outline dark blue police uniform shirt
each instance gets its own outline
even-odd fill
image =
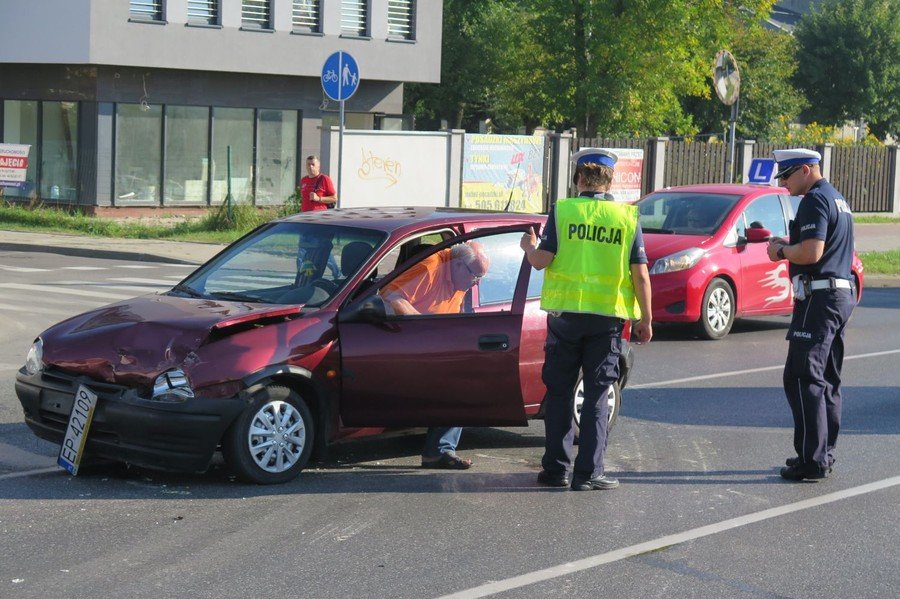
[[[847,202],[827,180],[819,179],[803,197],[798,207],[796,215],[790,226],[790,244],[796,244],[808,239],[817,239],[826,241],[823,256],[816,264],[806,265],[790,264],[790,275],[807,274],[814,278],[827,278],[832,277],[850,279],[854,242],[852,213]]]
[[[538,249],[547,251],[555,255],[558,250],[558,245],[557,228],[555,222],[555,208],[550,213],[542,234],[540,243]],[[641,225],[638,222],[630,254],[630,264],[647,264],[648,260],[646,255]],[[582,192],[578,197],[591,197],[598,198],[602,200],[612,200],[612,196],[598,192]]]

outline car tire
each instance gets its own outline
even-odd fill
[[[620,385],[617,381],[611,387],[607,397],[609,403],[608,420],[608,429],[607,434],[609,435],[613,429],[620,411],[622,398]],[[577,441],[580,435],[580,420],[581,410],[584,399],[584,392],[583,377],[580,373],[573,395],[575,440]]]
[[[698,328],[701,336],[706,339],[717,340],[724,338],[730,331],[734,323],[736,307],[734,294],[729,284],[721,278],[716,278],[711,281],[704,294],[701,305],[701,315]]]
[[[256,393],[253,399],[226,432],[222,448],[227,465],[242,481],[260,484],[277,484],[289,481],[296,477],[309,461],[314,444],[315,426],[311,411],[305,401],[293,390],[279,385],[270,385]]]

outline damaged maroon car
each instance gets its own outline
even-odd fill
[[[61,445],[60,464],[74,474],[81,462],[102,457],[146,467],[190,471],[205,471],[216,451],[223,452],[227,465],[243,480],[264,484],[291,480],[332,441],[342,437],[380,432],[387,428],[439,425],[470,426],[525,426],[529,418],[540,417],[544,387],[540,379],[547,318],[538,306],[543,273],[531,269],[518,246],[523,232],[544,222],[544,216],[430,208],[371,208],[300,214],[269,223],[240,239],[168,291],[113,304],[65,320],[39,335],[17,375],[16,388],[29,427],[40,437]],[[460,314],[393,315],[378,291],[416,263],[455,244],[476,239],[490,256],[490,271],[468,291]],[[615,422],[633,356],[627,346],[621,361],[621,379],[609,390],[610,419]],[[581,385],[572,394],[578,408]]]

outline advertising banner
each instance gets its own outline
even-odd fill
[[[640,199],[642,187],[642,177],[644,158],[644,149],[608,148],[619,157],[615,167],[613,182],[610,191],[616,201],[627,202],[632,202]]]
[[[463,160],[460,207],[537,213],[543,211],[543,188],[544,138],[535,136],[480,134],[466,134],[463,146]]]
[[[396,135],[382,131],[370,133],[352,132],[347,131],[344,135],[342,177],[340,195],[341,207],[400,206],[447,206],[448,167],[447,154],[448,139],[446,134],[420,134],[405,132]]]
[[[30,145],[16,144],[0,144],[0,186],[17,187],[24,187],[25,185]]]

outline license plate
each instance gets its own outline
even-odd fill
[[[88,432],[93,416],[98,396],[84,385],[79,385],[74,399],[69,421],[57,462],[60,466],[73,475],[77,475]]]

